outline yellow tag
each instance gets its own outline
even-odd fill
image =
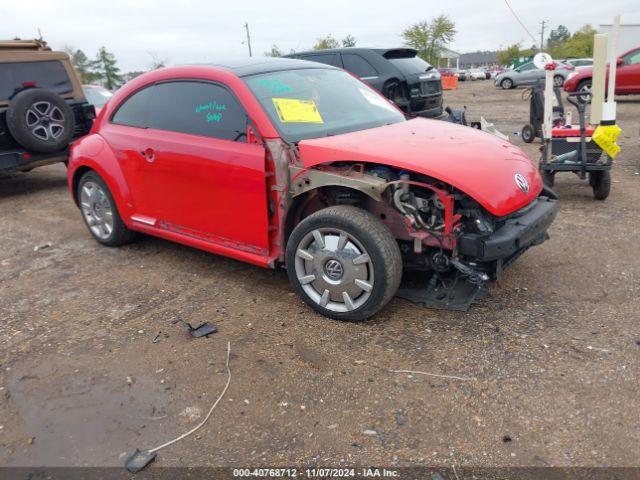
[[[599,125],[596,129],[592,136],[593,141],[598,145],[613,159],[620,152],[620,148],[616,143],[616,141],[621,132],[620,126],[615,125]]]
[[[274,98],[272,99],[281,122],[284,123],[315,123],[322,124],[324,123],[315,103],[313,100],[303,100],[287,98]]]

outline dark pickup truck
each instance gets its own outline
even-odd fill
[[[27,171],[39,166],[66,161],[69,153],[69,145],[76,139],[88,133],[95,117],[95,109],[86,100],[78,77],[66,53],[52,51],[44,42],[37,40],[0,41],[0,173]]]
[[[303,52],[297,52],[284,57],[314,61],[342,68],[354,74],[391,100],[406,113],[431,118],[440,117],[443,113],[443,103],[440,73],[428,63],[417,56],[417,51],[410,48],[377,49],[373,48],[342,48],[338,49],[319,50]]]

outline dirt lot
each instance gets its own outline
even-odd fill
[[[623,97],[618,104],[622,151],[613,170],[613,192],[606,202],[593,201],[588,185],[570,174],[558,175],[555,188],[561,199],[561,211],[550,231],[551,240],[525,254],[506,273],[500,285],[492,285],[490,297],[466,313],[430,310],[396,299],[374,319],[360,324],[344,324],[317,316],[293,294],[284,271],[268,271],[153,238],[145,238],[121,249],[103,248],[92,240],[67,192],[64,166],[58,165],[0,179],[0,366],[0,465],[122,465],[122,452],[159,445],[200,421],[226,381],[224,366],[226,342],[231,341],[233,377],[229,391],[207,425],[195,435],[161,452],[156,465],[243,466],[356,464],[360,465],[591,466],[640,466],[640,171],[640,100]],[[528,116],[528,104],[520,99],[521,90],[500,91],[490,81],[464,82],[458,91],[446,94],[447,104],[467,107],[472,120],[483,114],[507,134],[519,130]],[[214,322],[221,331],[208,339],[191,339],[177,321]],[[462,380],[392,373],[398,368],[471,378]],[[537,160],[537,146],[525,145],[527,152]],[[33,251],[50,241],[51,247]]]

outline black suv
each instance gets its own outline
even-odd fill
[[[75,139],[88,133],[95,118],[95,109],[86,100],[78,77],[66,53],[51,51],[44,41],[36,40],[0,41],[0,174],[18,171],[28,171],[35,167],[67,160],[70,143]]]
[[[314,61],[342,68],[356,75],[395,103],[406,113],[429,117],[440,117],[443,112],[442,90],[440,75],[437,70],[418,56],[416,50],[408,48],[380,49],[365,48],[344,48],[293,53],[284,57]]]

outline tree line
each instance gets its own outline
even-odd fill
[[[117,61],[114,54],[108,51],[104,46],[99,48],[94,59],[90,60],[82,50],[67,46],[63,49],[69,56],[72,64],[77,71],[83,84],[89,84],[99,82],[109,89],[114,89],[122,83],[144,72],[133,72],[123,75],[117,65]],[[152,59],[149,69],[154,70],[166,66],[167,60],[159,57],[153,53],[149,52]]]
[[[406,45],[417,50],[420,57],[431,64],[436,65],[446,45],[454,40],[456,32],[455,24],[447,15],[441,15],[429,21],[422,21],[410,26],[403,31],[401,35]],[[323,50],[344,47],[355,47],[357,43],[356,38],[350,34],[341,40],[336,39],[331,33],[323,37],[317,38],[312,48],[314,50]],[[284,55],[278,45],[274,44],[269,51],[265,52],[265,56],[278,57]],[[289,53],[296,53],[293,50]]]
[[[590,25],[588,24],[583,26],[571,34],[567,27],[563,25],[559,25],[556,29],[551,30],[550,34],[545,44],[545,51],[555,59],[592,57],[593,53],[593,36],[598,32]],[[533,55],[539,51],[539,48],[535,45],[530,48],[523,49],[521,43],[516,43],[498,52],[498,61],[500,65],[510,65],[517,57],[528,57]]]

